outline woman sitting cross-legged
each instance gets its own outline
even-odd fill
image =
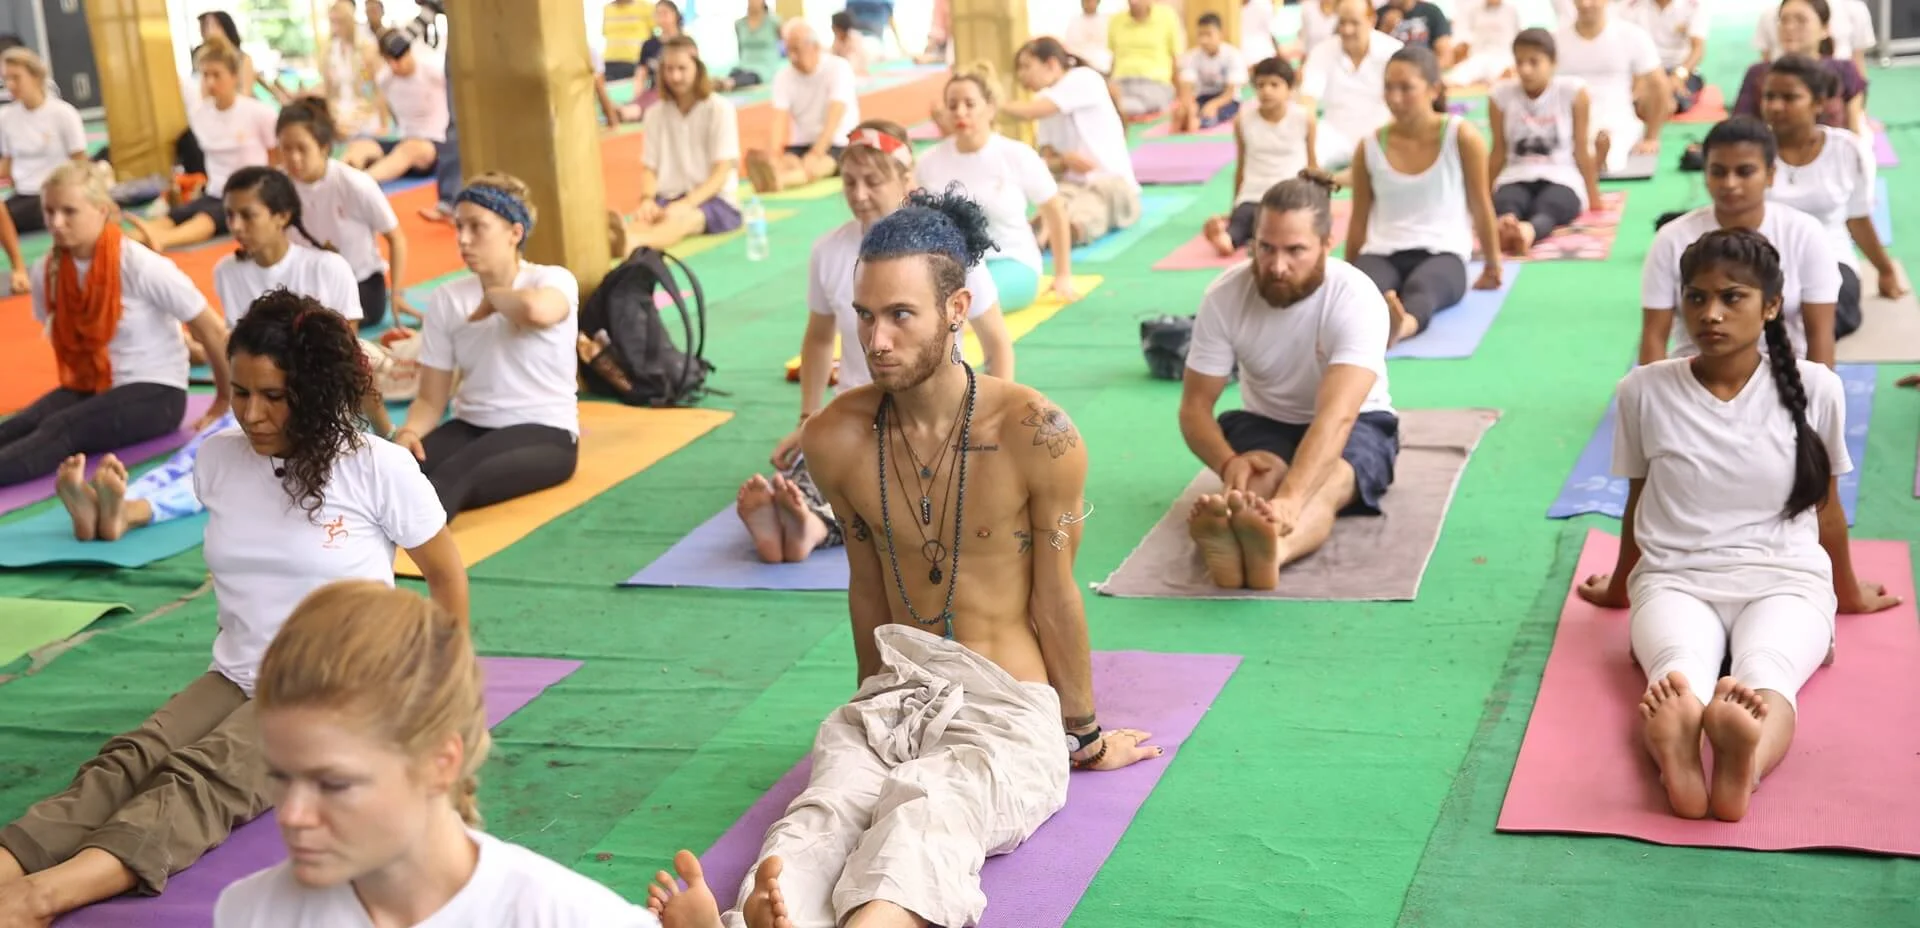
[[[1059,40],[1044,35],[1021,46],[1015,58],[1017,80],[1034,95],[1030,100],[1010,100],[999,105],[997,112],[1018,119],[1035,121],[1036,146],[1056,178],[1066,202],[1073,245],[1086,244],[1116,230],[1131,227],[1141,215],[1141,190],[1126,143],[1126,131],[1103,76],[1066,50]]]
[[[1471,258],[1476,232],[1486,257],[1474,289],[1498,289],[1502,279],[1502,264],[1490,194],[1486,146],[1471,124],[1448,112],[1437,59],[1425,46],[1406,46],[1392,55],[1385,73],[1385,98],[1393,120],[1364,139],[1353,159],[1354,197],[1346,251],[1351,264],[1366,273],[1385,296],[1391,315],[1390,345],[1426,330],[1434,314],[1458,303],[1467,293],[1466,262]]]
[[[0,214],[0,245],[11,261],[10,291],[16,294],[28,291],[28,271],[19,249],[18,233],[44,230],[45,222],[39,195],[49,174],[68,161],[85,161],[88,155],[83,119],[73,105],[49,93],[50,70],[40,55],[22,46],[0,52],[0,74],[13,101],[0,107],[0,176],[11,177],[12,193]]]
[[[1694,356],[1642,365],[1619,383],[1612,470],[1631,482],[1615,572],[1588,578],[1577,590],[1581,598],[1605,608],[1630,608],[1631,651],[1650,683],[1640,698],[1643,743],[1657,764],[1673,813],[1686,818],[1742,819],[1758,781],[1783,759],[1795,733],[1798,690],[1833,653],[1835,614],[1876,612],[1897,604],[1881,586],[1855,580],[1836,478],[1854,467],[1845,448],[1845,386],[1833,370],[1797,357],[1785,326],[1785,273],[1780,254],[1763,236],[1747,229],[1718,229],[1699,237],[1681,256],[1682,319],[1699,351]],[[1704,775],[1700,743],[1703,733],[1713,749],[1713,778]]]
[[[234,372],[236,428],[209,436],[201,446],[191,481],[208,514],[204,552],[219,610],[212,669],[196,678],[137,729],[109,740],[63,792],[34,806],[0,832],[0,924],[43,924],[62,913],[130,890],[156,896],[175,875],[268,808],[267,779],[251,700],[263,655],[292,610],[311,590],[339,579],[364,579],[391,586],[396,548],[405,548],[420,567],[436,603],[458,616],[467,614],[467,579],[441,510],[416,463],[404,450],[362,432],[356,408],[370,378],[357,341],[340,315],[304,297],[276,291],[255,303],[227,342]]]
[[[204,99],[189,115],[188,127],[205,160],[205,184],[197,197],[174,208],[164,217],[152,219],[126,214],[132,236],[143,245],[159,252],[201,242],[229,232],[221,200],[227,180],[240,168],[272,164],[276,143],[274,110],[263,102],[240,93],[238,74],[242,63],[238,51],[223,39],[212,37],[196,51],[194,58]]]
[[[209,362],[216,386],[215,403],[193,427],[204,428],[226,412],[229,396],[225,326],[184,272],[169,260],[125,238],[111,219],[117,210],[103,179],[86,164],[71,162],[53,171],[41,191],[54,249],[33,268],[31,286],[34,318],[47,326],[61,385],[0,423],[0,488],[53,474],[70,455],[108,452],[179,430],[186,410],[190,363],[181,325],[212,352]]]
[[[420,314],[402,296],[400,281],[404,280],[410,248],[391,204],[375,180],[363,172],[328,156],[339,137],[328,105],[317,97],[297,98],[281,110],[275,127],[287,174],[292,179],[301,204],[304,223],[314,239],[345,257],[356,279],[363,329],[381,325],[390,301],[396,316],[419,320]],[[375,237],[386,240],[388,257],[383,262]]]
[[[730,232],[742,226],[737,191],[740,151],[738,121],[732,101],[714,91],[707,69],[692,38],[679,35],[666,40],[659,64],[660,100],[647,111],[643,121],[644,144],[639,211],[624,223],[624,243],[616,247],[617,257],[624,258],[635,246],[664,250],[692,236]]]
[[[496,173],[476,177],[456,198],[455,220],[460,250],[472,276],[446,284],[431,293],[422,331],[419,392],[394,440],[414,452],[450,518],[462,512],[514,499],[570,480],[578,461],[579,412],[577,394],[578,281],[564,268],[527,263],[520,255],[536,219],[527,188],[518,178]],[[451,398],[453,419],[441,421]]]
[[[268,648],[260,667],[256,715],[267,786],[290,858],[226,887],[213,909],[214,928],[333,928],[337,926],[411,925],[481,928],[659,928],[653,914],[564,866],[483,832],[475,789],[490,746],[480,666],[465,618],[413,593],[366,581],[341,581],[318,589],[299,604]]]
[[[845,391],[870,383],[872,378],[860,332],[862,310],[854,306],[854,278],[862,240],[871,225],[905,205],[915,186],[913,152],[905,129],[893,123],[870,120],[854,131],[840,165],[845,197],[855,219],[821,237],[814,245],[808,270],[808,319],[800,355],[801,414],[796,429],[777,444],[771,462],[776,471],[770,479],[757,474],[742,484],[735,509],[752,536],[758,557],[769,563],[804,561],[816,548],[842,545],[841,527],[823,495],[813,483],[800,450],[801,433],[808,419],[822,408],[834,368],[835,340],[840,344],[838,389]],[[1014,380],[1014,352],[1001,310],[994,278],[982,262],[965,273],[964,286],[969,295],[968,323],[980,344],[988,372],[1001,379]],[[924,357],[903,363],[927,363]]]

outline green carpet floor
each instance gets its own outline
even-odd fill
[[[1242,653],[1246,658],[1080,904],[1073,928],[1313,924],[1363,926],[1920,925],[1920,863],[1829,854],[1754,854],[1674,849],[1615,839],[1496,835],[1494,825],[1585,524],[1549,522],[1543,514],[1597,421],[1638,335],[1638,274],[1657,214],[1704,203],[1700,177],[1672,171],[1680,146],[1706,126],[1674,126],[1657,180],[1634,184],[1611,260],[1530,265],[1472,360],[1392,362],[1391,391],[1400,408],[1491,406],[1505,411],[1468,466],[1417,603],[1180,603],[1086,597],[1096,648]],[[830,197],[775,227],[772,258],[749,264],[737,247],[693,257],[710,301],[710,353],[732,422],[473,569],[475,626],[484,653],[583,658],[587,665],[502,725],[481,789],[490,829],[639,897],[650,875],[679,847],[703,849],[808,748],[817,722],[855,682],[843,596],[613,587],[726,504],[792,422],[799,392],[780,371],[803,327],[799,293],[811,240],[844,220],[845,205]],[[1138,352],[1137,321],[1164,312],[1191,312],[1211,274],[1148,270],[1230,200],[1230,171],[1202,189],[1198,203],[1100,270],[1108,283],[1019,342],[1021,376],[1073,414],[1093,455],[1088,496],[1097,507],[1076,572],[1082,582],[1104,579],[1155,521],[1196,470],[1175,426],[1178,385],[1149,379]],[[0,820],[60,786],[107,735],[132,724],[205,666],[215,607],[205,594],[154,618],[120,620],[70,652],[0,687]],[[1858,537],[1908,538],[1920,509],[1911,492],[1920,398],[1891,384],[1913,368],[1883,368],[1862,489]],[[0,575],[0,595],[127,602],[139,618],[195,592],[205,567],[197,550],[136,572],[47,571]],[[1904,157],[1920,160],[1920,129],[1897,103],[1920,90],[1920,70],[1875,72],[1875,104]],[[1718,30],[1712,77],[1733,94],[1752,20]],[[1901,168],[1890,171],[1896,217],[1920,201]],[[1897,254],[1920,266],[1909,229]]]

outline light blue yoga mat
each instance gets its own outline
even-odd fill
[[[73,539],[71,519],[63,507],[55,507],[29,517],[0,526],[0,568],[26,568],[59,565],[106,566],[124,568],[138,568],[192,549],[203,542],[206,518],[204,513],[130,531],[119,540],[84,542]]]
[[[1073,260],[1076,267],[1082,263],[1096,264],[1110,262],[1116,259],[1181,213],[1193,203],[1194,195],[1188,194],[1147,191],[1141,197],[1141,215],[1132,226],[1109,234],[1088,244],[1073,249]]]
[[[688,587],[747,590],[816,591],[845,591],[849,585],[849,567],[843,548],[818,549],[806,561],[795,564],[766,564],[755,555],[750,535],[730,505],[705,522],[651,563],[619,586]]]
[[[1893,243],[1893,227],[1891,218],[1888,183],[1886,176],[1877,176],[1876,181],[1876,194],[1870,217],[1877,234],[1883,246],[1890,247]]]
[[[1494,321],[1524,265],[1518,262],[1503,263],[1502,286],[1496,290],[1475,290],[1470,288],[1481,272],[1482,265],[1475,261],[1467,266],[1467,277],[1470,289],[1460,303],[1436,313],[1426,331],[1401,342],[1386,352],[1389,359],[1458,359],[1472,356]]]
[[[1557,519],[1586,514],[1599,514],[1621,519],[1625,508],[1629,481],[1611,474],[1612,443],[1617,415],[1617,400],[1610,399],[1604,416],[1578,459],[1572,472],[1548,512],[1548,517]],[[1836,367],[1846,388],[1846,446],[1855,469],[1838,478],[1838,488],[1849,526],[1855,522],[1860,474],[1864,471],[1868,432],[1877,382],[1875,365],[1843,364]]]

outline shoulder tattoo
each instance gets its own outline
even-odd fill
[[[855,541],[864,542],[870,541],[871,535],[870,529],[865,519],[856,513],[847,527],[848,533]]]
[[[1049,404],[1029,402],[1029,414],[1021,423],[1035,430],[1033,445],[1046,447],[1053,458],[1059,458],[1078,445],[1078,436],[1070,420],[1062,410]]]

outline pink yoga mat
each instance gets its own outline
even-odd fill
[[[1063,925],[1139,809],[1241,661],[1237,655],[1099,652],[1092,655],[1096,697],[1102,720],[1109,726],[1138,728],[1153,733],[1153,743],[1166,747],[1166,756],[1117,771],[1073,773],[1067,805],[1013,854],[988,859],[980,875],[988,902],[981,928],[1056,928]],[[708,880],[723,910],[733,905],[740,882],[754,864],[765,834],[806,785],[810,766],[805,759],[765,793],[701,858]]]
[[[210,925],[219,894],[237,880],[282,861],[286,852],[272,812],[234,831],[227,841],[169,880],[165,893],[156,897],[122,896],[72,913],[56,921],[57,928],[181,928]],[[493,727],[532,701],[537,695],[580,668],[583,662],[532,658],[482,658],[488,726]]]
[[[1196,235],[1154,264],[1152,269],[1158,271],[1224,269],[1245,260],[1246,256],[1244,249],[1224,257],[1201,235]],[[1345,244],[1352,204],[1351,200],[1332,200],[1332,238],[1336,248]]]
[[[1142,131],[1141,138],[1146,139],[1191,139],[1207,137],[1218,138],[1233,138],[1234,124],[1232,120],[1228,120],[1197,132],[1175,135],[1170,131],[1171,121],[1158,123]]]
[[[1647,681],[1630,654],[1627,613],[1594,608],[1569,593],[1498,824],[1499,831],[1616,835],[1667,845],[1767,850],[1843,849],[1920,857],[1920,688],[1920,616],[1916,616],[1909,549],[1905,542],[1854,541],[1852,547],[1855,571],[1862,580],[1883,583],[1903,604],[1884,613],[1838,616],[1835,663],[1819,670],[1798,695],[1799,727],[1789,755],[1756,792],[1749,815],[1740,823],[1683,820],[1670,813],[1654,767],[1638,742],[1640,726],[1636,705]],[[1613,570],[1618,541],[1613,536],[1590,531],[1573,581]]]
[[[193,436],[192,425],[212,405],[212,394],[190,394],[187,399],[186,411],[181,429],[161,437],[118,450],[114,452],[126,465],[131,466],[182,447]],[[0,516],[51,498],[55,495],[55,478],[51,475],[0,489]],[[87,470],[89,477],[97,468],[99,455],[90,455]]]
[[[1872,132],[1874,148],[1878,167],[1884,168],[1897,166],[1899,162],[1899,157],[1893,146],[1883,123],[1877,120],[1868,120]]]
[[[1237,156],[1236,145],[1231,140],[1217,141],[1150,142],[1132,151],[1132,159],[1137,179],[1142,184],[1168,185],[1205,183],[1221,170],[1232,164]]]

